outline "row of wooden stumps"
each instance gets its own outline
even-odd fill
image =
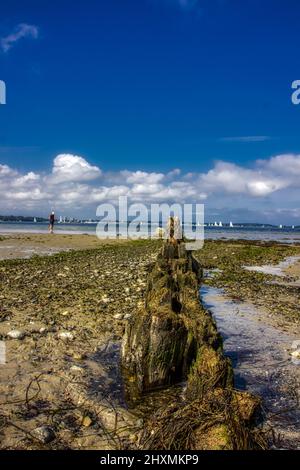
[[[122,347],[122,364],[128,398],[132,402],[142,397],[144,393],[186,380],[186,389],[183,401],[159,411],[150,419],[144,430],[140,445],[146,449],[245,449],[262,447],[266,444],[260,434],[253,431],[253,419],[259,406],[259,400],[248,393],[239,392],[234,389],[233,372],[230,360],[223,355],[222,341],[215,323],[209,312],[204,309],[199,300],[199,287],[202,276],[202,270],[198,262],[186,248],[183,241],[174,238],[174,221],[170,221],[170,237],[164,244],[149,274],[144,307],[136,311],[127,326]]]

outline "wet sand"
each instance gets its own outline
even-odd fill
[[[0,364],[0,434],[0,448],[27,449],[45,448],[96,449],[114,448],[114,444],[104,437],[98,413],[90,413],[91,424],[83,424],[86,415],[85,399],[97,401],[107,400],[117,407],[122,396],[122,385],[118,367],[118,352],[125,325],[135,308],[144,299],[148,265],[157,255],[160,242],[152,241],[131,242],[98,240],[90,235],[13,234],[0,240],[0,255],[5,261],[0,262],[0,339],[6,344],[6,364]],[[300,255],[300,247],[272,245],[263,246],[253,243],[227,242],[207,242],[197,255],[203,267],[210,270],[216,268],[216,276],[206,280],[207,285],[223,289],[227,296],[237,302],[248,300],[264,310],[263,318],[251,321],[252,310],[246,318],[236,312],[236,304],[228,316],[228,348],[238,339],[237,346],[254,347],[258,336],[257,354],[266,330],[270,338],[265,355],[273,353],[272,339],[278,331],[278,337],[285,341],[284,347],[289,348],[291,338],[300,338],[299,321],[299,290],[290,285],[287,277],[287,285],[271,284],[282,277],[247,271],[242,266],[276,265],[289,257]],[[45,446],[31,436],[37,426],[50,425],[55,433],[55,439]],[[70,383],[84,385],[82,405],[75,404],[67,392]],[[255,360],[260,361],[257,366],[263,368],[264,357],[249,356],[240,356],[240,365],[255,371]],[[293,269],[293,276],[299,276],[299,262],[284,269]],[[17,330],[25,335],[20,339],[11,338],[8,333]],[[298,446],[297,438],[290,435],[291,445]],[[272,374],[272,364],[269,364],[270,376],[277,380],[276,374]],[[250,324],[249,335],[243,339],[243,334]],[[281,350],[285,358],[289,361],[289,353]],[[18,257],[31,259],[11,260]],[[248,322],[244,329],[243,320]]]
[[[116,449],[116,443],[103,431],[102,420],[104,415],[98,416],[96,406],[102,403],[110,407],[108,419],[115,421],[114,409],[119,406],[122,395],[119,368],[118,351],[125,324],[136,305],[142,301],[145,287],[146,267],[156,253],[154,243],[103,243],[97,248],[58,254],[46,257],[40,256],[29,259],[7,260],[0,263],[0,339],[6,346],[6,364],[0,364],[0,449]],[[50,426],[55,435],[54,441],[42,443],[35,437],[35,430],[42,426]],[[91,248],[84,240],[72,235],[73,242],[81,243],[81,248]],[[18,339],[9,333],[17,331],[21,333]]]
[[[45,256],[65,251],[90,249],[97,248],[104,244],[121,243],[125,243],[124,241],[118,240],[100,240],[95,235],[85,234],[74,234],[70,235],[56,234],[27,234],[16,233],[12,234],[1,235],[0,240],[0,260],[21,258],[26,259],[30,258],[35,255]]]

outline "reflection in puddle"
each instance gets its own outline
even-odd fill
[[[115,406],[121,406],[126,407],[122,382],[122,377],[120,367],[120,341],[111,340],[104,344],[91,356],[84,362],[88,370],[89,382],[89,393],[95,398],[101,401],[105,400],[109,403]]]
[[[252,305],[245,302],[234,301],[224,296],[222,290],[204,285],[200,290],[202,301],[205,307],[212,312],[224,341],[225,354],[231,358],[235,372],[235,383],[237,388],[244,390],[246,389],[262,397],[268,420],[271,420],[276,432],[280,432],[286,442],[283,446],[300,447],[300,410],[298,404],[300,369],[291,358],[290,352],[293,341],[297,339],[288,333],[283,332],[261,320],[262,314]]]

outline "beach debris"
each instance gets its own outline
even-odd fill
[[[54,440],[56,436],[54,431],[53,428],[47,425],[43,425],[41,426],[36,428],[32,431],[32,435],[39,441],[44,444],[47,444]]]
[[[17,330],[12,330],[7,333],[8,338],[21,340],[25,337],[25,333],[23,331]]]

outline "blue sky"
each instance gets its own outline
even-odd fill
[[[58,211],[94,216],[97,203],[127,194],[134,200],[158,200],[160,194],[163,200],[206,202],[208,218],[221,216],[282,222],[300,223],[299,185],[300,165],[300,143],[299,139],[300,107],[291,103],[291,83],[300,77],[299,35],[300,4],[295,0],[84,0],[71,1],[5,0],[1,5],[0,34],[0,77],[7,85],[7,105],[0,105],[0,191],[2,202],[0,213],[45,213],[53,204]]]

